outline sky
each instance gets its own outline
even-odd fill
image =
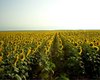
[[[100,29],[100,0],[0,0],[0,30],[51,30],[64,29],[68,30],[69,29]]]

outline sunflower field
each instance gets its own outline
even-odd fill
[[[0,32],[0,80],[100,80],[100,31],[98,30],[63,30],[61,31],[16,31]]]

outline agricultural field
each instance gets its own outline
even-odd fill
[[[100,80],[100,31],[98,30],[64,30],[60,31],[20,31],[18,32],[19,31],[12,32],[14,31],[8,32],[0,32],[0,80]]]

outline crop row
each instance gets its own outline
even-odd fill
[[[15,79],[20,80],[62,80],[68,80],[87,79],[96,79],[94,80],[100,79],[100,41],[99,34],[100,36],[100,31],[43,31],[37,32],[39,31],[35,31],[33,32],[0,32],[0,79],[3,80],[9,79],[11,80]]]

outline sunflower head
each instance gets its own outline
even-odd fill
[[[79,55],[81,55],[82,51],[82,47],[80,45],[78,48]]]
[[[24,49],[21,49],[21,53],[24,53]]]
[[[96,42],[96,45],[99,46],[100,44],[99,42]]]
[[[74,46],[78,46],[78,42],[77,44],[75,41]]]
[[[60,43],[59,47],[62,51],[63,48],[63,45],[61,44]]]
[[[14,65],[15,67],[17,63],[19,58],[19,54],[18,56],[17,54],[14,60]]]
[[[99,47],[97,46],[93,46],[93,49],[97,51],[99,51]]]
[[[10,55],[12,53],[8,51],[8,52],[6,53],[8,58]]]
[[[94,40],[93,42],[95,43],[97,41]]]
[[[24,61],[25,57],[25,54],[21,53],[19,56],[20,60],[23,61]]]
[[[92,43],[91,41],[90,46],[94,46],[93,41]]]
[[[60,44],[62,44],[61,38],[59,41]]]
[[[31,53],[32,49],[30,46],[26,55],[27,56]]]
[[[88,39],[85,39],[84,42],[87,43],[89,42]]]

